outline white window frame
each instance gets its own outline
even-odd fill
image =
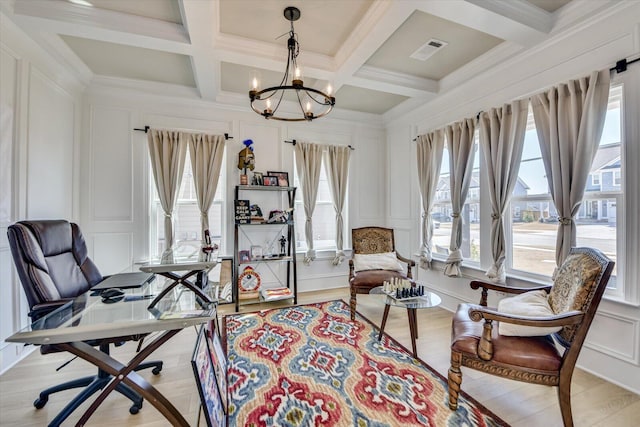
[[[616,205],[617,220],[616,227],[616,276],[611,278],[615,286],[609,286],[605,293],[605,298],[638,305],[640,292],[640,268],[637,262],[629,262],[625,258],[626,254],[638,254],[639,247],[635,244],[640,236],[640,225],[637,221],[627,221],[627,219],[638,218],[635,212],[640,204],[640,196],[637,191],[624,191],[624,182],[639,182],[640,176],[639,168],[626,168],[625,164],[640,164],[640,144],[632,144],[627,141],[640,141],[640,131],[638,125],[637,118],[640,113],[640,106],[633,94],[637,94],[640,90],[639,77],[634,79],[630,73],[625,73],[612,78],[611,87],[623,85],[622,96],[621,164],[622,168],[621,181],[623,191],[601,192],[594,194],[586,191],[582,203],[594,200],[614,200]],[[513,245],[512,238],[512,222],[511,215],[505,215],[507,263],[507,276],[522,278],[526,280],[548,282],[550,277],[512,268]],[[528,201],[547,201],[553,204],[550,195],[543,195],[524,197],[512,197],[511,202]],[[635,73],[640,74],[640,67],[636,67]]]
[[[462,210],[469,207],[470,203],[472,202],[477,204],[477,213],[480,217],[478,221],[469,222],[468,226],[470,227],[474,224],[478,224],[479,228],[478,235],[480,242],[477,246],[478,248],[478,260],[474,260],[470,258],[464,258],[462,262],[463,266],[474,268],[484,267],[484,252],[491,253],[488,249],[482,247],[482,241],[487,240],[483,228],[483,217],[485,212],[482,195],[484,191],[483,184],[485,180],[481,171],[485,167],[479,139],[479,127],[474,132],[474,144],[478,147],[474,157],[478,162],[478,178],[479,182],[477,199],[472,198],[474,191],[470,188]],[[433,205],[445,205],[451,208],[451,194],[450,190],[442,190],[436,192],[436,198]],[[445,262],[448,256],[438,252],[435,243],[432,242],[434,249],[432,253],[433,259]],[[451,154],[448,150],[448,142],[444,141],[447,147],[444,152]],[[469,251],[472,251],[473,247],[471,244],[473,240],[471,238]],[[449,158],[445,158],[443,153],[443,162],[448,162]],[[446,246],[447,250],[449,248],[450,236]],[[442,179],[443,174],[442,171],[438,179]],[[432,209],[432,216],[435,210]],[[442,199],[437,197],[442,195]],[[422,215],[422,209],[419,214]]]
[[[596,173],[592,174],[592,182],[591,182],[593,186],[601,186],[601,177],[599,173]]]
[[[161,209],[153,176],[151,164],[149,158],[149,168],[148,183],[150,191],[148,192],[149,196],[149,231],[148,252],[151,259],[157,259],[162,255],[157,253],[156,248],[158,244],[158,227],[163,225],[157,222],[158,214]],[[219,244],[220,248],[226,248],[226,218],[227,214],[226,209],[226,150],[226,146],[223,153],[223,160],[218,183],[219,199],[214,199],[210,208],[210,212],[213,210],[215,205],[220,205],[221,213],[221,234]],[[193,205],[197,206],[197,200],[195,194],[195,188],[193,188],[193,199],[181,200],[176,201],[175,212],[180,206],[189,205]],[[190,162],[189,147],[187,148],[185,163]],[[176,239],[176,244],[181,243]],[[183,186],[181,182],[181,192]],[[212,216],[210,215],[210,222]]]
[[[294,201],[294,212],[302,212],[304,217],[304,203],[302,197],[302,189],[300,186],[296,166],[294,152],[293,157],[294,171],[292,185],[297,187],[296,198]],[[348,239],[347,234],[350,228],[349,223],[349,186],[347,183],[347,189],[345,197],[343,216],[343,240],[344,250],[348,249],[347,244]],[[306,246],[305,231],[305,226],[304,222],[297,221],[295,225],[296,234],[299,234],[302,240],[296,240],[295,244],[296,252],[302,254],[306,252],[306,248],[297,245],[300,243]],[[338,250],[334,236],[332,245],[328,245],[316,246],[314,239],[314,250],[318,253],[326,252],[327,253],[334,253]],[[323,206],[331,206],[333,209],[333,201],[329,190],[330,197],[329,200],[316,200],[316,204],[313,215],[312,220],[315,223],[316,216],[319,211],[318,207]],[[323,154],[322,163],[322,173],[326,173],[325,159]],[[332,215],[331,220],[335,223],[335,210],[331,209]]]

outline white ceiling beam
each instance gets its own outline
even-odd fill
[[[427,79],[405,74],[364,65],[347,81],[350,85],[411,97],[420,97],[430,95],[438,92],[439,88],[438,82],[431,79]]]
[[[222,61],[283,73],[286,65],[287,55],[287,49],[285,44],[277,45],[272,43],[257,41],[231,35],[219,33],[216,37],[214,54],[216,58]],[[298,59],[305,76],[320,79],[329,80],[333,76],[334,60],[329,56],[312,52],[302,51]]]
[[[43,0],[20,0],[15,3],[14,17],[17,22],[34,30],[86,38],[95,40],[189,55],[192,49],[189,38],[183,26],[165,21],[113,11],[77,5],[67,2]]]
[[[180,4],[183,21],[193,48],[191,56],[191,63],[196,84],[202,98],[209,100],[215,100],[220,89],[220,62],[213,57],[213,43],[215,35],[218,31],[218,22],[217,15],[219,11],[216,4],[194,0],[183,0]]]
[[[335,58],[336,66],[334,81],[336,91],[346,83],[358,83],[351,80],[354,75],[391,35],[399,28],[415,9],[409,2],[384,0],[374,2],[337,53]]]
[[[484,32],[507,41],[514,42],[525,47],[530,47],[545,39],[549,34],[553,26],[553,15],[524,0],[511,0],[507,1],[495,0],[457,0],[439,1],[435,0],[419,1],[409,1],[417,10]]]

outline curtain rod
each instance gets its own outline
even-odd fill
[[[141,131],[147,134],[150,128],[149,126],[144,126],[144,128],[135,128],[132,130],[137,131]],[[224,133],[225,140],[233,139],[234,138],[227,133]]]
[[[293,140],[286,140],[283,142],[288,143],[289,143],[295,146],[297,142],[294,138]],[[353,146],[349,145],[346,146],[352,150],[356,150],[355,149]]]
[[[630,64],[640,61],[640,57],[637,58],[632,60],[631,60],[624,58],[616,62],[615,66],[611,68],[610,67],[610,71],[616,71],[617,73],[621,73],[627,70],[627,66]]]
[[[476,120],[479,120],[480,116],[483,112],[483,110],[482,110],[478,112],[476,116]],[[417,137],[415,138],[413,138],[412,141],[415,142],[417,141]],[[445,125],[443,128],[447,126],[448,126],[450,125]]]

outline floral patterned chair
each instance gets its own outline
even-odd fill
[[[450,409],[456,410],[462,380],[461,365],[505,378],[532,383],[558,387],[559,402],[564,426],[573,426],[570,397],[571,380],[575,364],[615,264],[598,250],[589,248],[573,248],[557,272],[553,285],[533,288],[515,288],[472,280],[470,286],[474,289],[482,288],[480,305],[460,304],[452,321],[451,362],[448,377]],[[550,309],[549,315],[543,317],[519,314],[513,310],[507,313],[500,307],[514,307],[513,303],[517,298],[524,299],[536,294],[540,293]],[[519,295],[501,300],[498,309],[487,308],[487,293],[489,289]],[[520,328],[520,332],[511,331],[508,336],[502,334],[503,326]],[[554,328],[557,332],[547,333],[530,328]]]
[[[375,287],[381,286],[384,281],[388,281],[394,278],[407,279],[412,279],[412,269],[415,265],[415,261],[403,257],[395,252],[394,229],[379,227],[364,227],[352,229],[352,241],[353,257],[349,262],[350,305],[351,319],[355,321],[356,299],[356,294],[367,294]],[[359,270],[356,259],[360,256],[391,254],[393,253],[396,266],[382,265],[377,268],[374,264],[371,269]],[[406,275],[401,271],[403,267],[398,261],[402,262],[407,264]]]

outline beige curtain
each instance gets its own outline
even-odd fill
[[[466,199],[472,176],[475,152],[474,147],[474,135],[476,119],[465,119],[445,128],[450,155],[449,159],[450,165],[450,188],[452,208],[452,231],[448,257],[446,263],[444,274],[448,276],[461,276],[460,265],[463,259],[460,248],[462,243],[462,221],[461,212]]]
[[[432,257],[432,249],[433,221],[431,217],[431,211],[439,178],[444,146],[444,130],[440,129],[417,137],[417,164],[419,185],[422,201],[422,242],[420,250],[420,267],[424,269],[430,268]]]
[[[189,134],[188,136],[190,157],[198,205],[200,212],[202,245],[205,245],[205,230],[209,229],[209,223],[208,212],[214,199],[218,183],[223,158],[225,143],[225,138],[223,135]]]
[[[489,184],[489,195],[492,212],[491,241],[492,265],[486,273],[487,277],[499,283],[504,283],[506,279],[504,263],[505,259],[505,242],[503,218],[516,183],[524,144],[528,111],[528,100],[521,100],[506,104],[499,108],[494,108],[487,112],[482,113],[480,117],[480,142],[486,165]]]
[[[595,155],[598,149],[606,115],[610,82],[609,70],[595,71],[589,76],[565,83],[534,96],[531,101],[546,175],[552,198],[559,216],[559,226],[556,245],[556,266],[561,265],[572,247],[576,245],[576,227],[574,218],[579,210],[584,193],[587,178]]]
[[[344,231],[344,221],[343,216],[344,206],[348,184],[348,173],[351,148],[347,146],[327,146],[325,153],[325,165],[334,207],[336,215],[336,254],[333,261],[333,265],[338,265],[342,263],[345,257],[343,237]]]
[[[148,145],[154,179],[164,215],[165,250],[163,256],[164,258],[171,253],[174,244],[173,223],[173,211],[178,194],[183,172],[187,145],[183,134],[176,131],[149,129],[148,134]]]
[[[307,264],[314,260],[316,255],[314,251],[312,217],[316,202],[317,193],[319,182],[320,170],[322,163],[322,155],[323,147],[317,144],[301,142],[297,142],[294,147],[296,166],[300,184],[302,191],[303,204],[305,213],[305,236],[308,250],[303,261]]]

